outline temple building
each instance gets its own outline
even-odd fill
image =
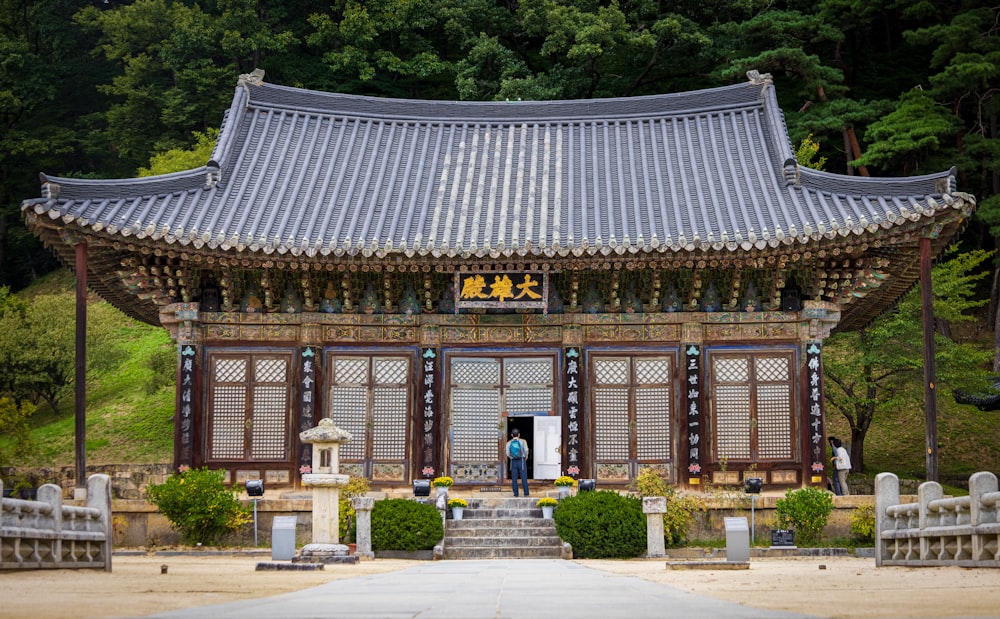
[[[771,487],[823,484],[827,473],[822,371],[824,342],[834,331],[859,328],[891,306],[919,280],[922,249],[937,257],[969,219],[976,201],[956,188],[955,171],[898,179],[841,176],[798,166],[770,76],[751,72],[744,83],[699,91],[626,98],[563,101],[465,102],[386,99],[321,92],[267,84],[259,71],[240,77],[211,159],[200,169],[142,179],[86,180],[42,175],[42,195],[21,205],[28,226],[73,269],[85,268],[89,287],[128,316],[168,329],[178,348],[174,465],[222,469],[231,483],[260,478],[272,485],[295,487],[313,463],[298,434],[328,416],[354,437],[340,451],[341,470],[387,488],[442,474],[474,489],[508,482],[503,446],[515,427],[530,444],[529,477],[540,482],[566,474],[612,487],[625,484],[643,467],[658,467],[678,486],[698,488],[760,476]]]

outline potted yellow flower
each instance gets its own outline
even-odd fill
[[[464,509],[468,507],[468,503],[466,500],[459,498],[449,499],[447,506],[452,509],[453,520],[462,520]]]
[[[433,479],[431,483],[437,490],[436,494],[439,497],[443,495],[447,496],[449,487],[453,485],[454,481],[452,477],[448,476],[440,476]]]
[[[560,497],[568,496],[571,488],[577,482],[573,478],[565,475],[562,475],[555,479],[554,484],[558,489]]]
[[[542,509],[543,517],[545,519],[552,519],[554,507],[559,503],[556,499],[549,497],[543,497],[535,504]]]

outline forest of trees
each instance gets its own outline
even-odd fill
[[[977,195],[980,210],[965,239],[971,247],[991,249],[1000,230],[1000,151],[997,147],[1000,50],[997,6],[977,1],[879,0],[732,0],[659,2],[651,0],[343,0],[328,2],[312,0],[0,0],[0,283],[18,289],[55,265],[23,230],[19,201],[39,195],[37,172],[98,177],[133,176],[155,153],[195,143],[195,133],[218,127],[239,74],[262,68],[271,83],[343,92],[396,97],[495,100],[613,97],[682,91],[744,81],[749,68],[772,73],[794,142],[812,135],[832,172],[894,176],[958,168],[961,190]]]
[[[480,100],[528,100],[634,96],[698,89],[744,81],[750,68],[773,74],[792,140],[797,146],[811,136],[828,171],[875,176],[915,175],[957,167],[960,190],[976,195],[979,206],[960,243],[964,252],[981,251],[970,268],[990,277],[964,291],[967,299],[981,298],[991,324],[998,310],[998,280],[992,254],[1000,231],[1000,139],[1000,7],[976,0],[674,0],[332,0],[0,0],[0,285],[17,291],[59,265],[22,226],[20,200],[39,195],[38,172],[83,177],[133,177],[159,153],[192,148],[219,126],[239,75],[261,67],[270,83],[331,91],[393,97]],[[843,368],[832,362],[828,374],[832,410],[870,404],[873,412],[843,413],[862,441],[879,399],[875,386],[917,369],[909,367],[871,374],[871,358]],[[879,338],[894,337],[885,321],[854,336],[844,353],[880,353]]]

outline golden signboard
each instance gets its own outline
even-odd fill
[[[541,309],[547,313],[548,286],[547,273],[541,272],[490,272],[455,273],[455,304],[456,312],[462,309],[484,308],[491,309]]]

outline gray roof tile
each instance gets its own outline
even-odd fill
[[[24,202],[24,208],[115,235],[151,238],[165,243],[230,250],[300,255],[388,254],[482,257],[743,249],[809,241],[822,235],[859,234],[874,226],[887,227],[972,200],[968,195],[954,201],[954,171],[901,179],[847,177],[797,167],[770,80],[676,94],[596,100],[528,102],[460,102],[395,100],[319,92],[240,80],[210,161],[202,168],[158,177],[96,181],[42,176],[51,196]]]

